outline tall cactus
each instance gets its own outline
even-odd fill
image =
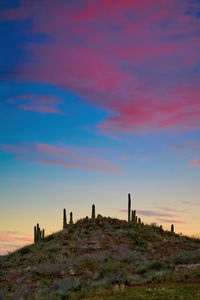
[[[40,228],[38,222],[37,224],[37,242],[41,240],[41,233]]]
[[[35,225],[34,227],[34,243],[38,242],[37,241],[37,229]]]
[[[34,226],[34,243],[36,243],[40,241],[42,239],[44,239],[44,228],[41,232],[40,226],[39,228],[39,224],[38,222],[36,226]]]
[[[132,210],[132,223],[134,223],[135,225],[136,221],[136,210]]]
[[[129,192],[128,197],[128,222],[130,222],[131,218],[131,197]]]
[[[67,220],[66,213],[66,209],[63,209],[63,231],[67,226]]]
[[[73,224],[73,215],[71,211],[70,214],[70,224]]]
[[[92,208],[92,218],[95,219],[95,205],[93,203]]]
[[[172,223],[171,228],[171,232],[174,233],[174,225]]]

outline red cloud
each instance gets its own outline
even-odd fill
[[[200,25],[195,13],[199,4],[192,4],[185,0],[181,1],[173,0],[142,0],[90,1],[86,0],[73,2],[61,0],[56,2],[52,0],[36,1],[29,1],[21,0],[19,7],[2,11],[1,19],[14,20],[29,19],[33,22],[32,33],[39,33],[50,37],[52,42],[26,45],[26,51],[30,51],[34,57],[34,62],[21,62],[17,71],[17,78],[33,81],[55,84],[66,88],[82,98],[109,111],[110,115],[98,127],[105,132],[123,132],[127,133],[174,129],[183,130],[192,130],[200,128],[200,101],[199,72],[193,72],[200,62],[200,42],[199,35]],[[36,105],[35,110],[45,111],[43,106]],[[30,106],[22,106],[21,109],[30,109]],[[186,14],[187,10],[194,13]]]
[[[83,147],[63,145],[57,146],[47,144],[35,143],[25,143],[27,144],[14,145],[4,144],[0,145],[0,148],[7,153],[16,155],[16,159],[43,164],[52,165],[67,168],[82,169],[84,170],[106,172],[111,172],[120,173],[121,169],[116,166],[109,161],[95,155],[95,152],[101,152],[96,149]]]

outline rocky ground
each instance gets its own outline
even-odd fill
[[[154,224],[150,225],[127,223],[129,222],[111,218],[105,218],[99,215],[96,219],[84,218],[69,226],[64,230],[48,236],[42,241],[22,248],[10,254],[0,261],[0,299],[28,299],[32,300],[41,299],[88,299],[100,289],[103,294],[105,290],[116,292],[140,286],[145,286],[174,282],[198,281],[200,277],[200,240],[178,235],[164,230]],[[93,299],[105,299],[99,296]]]

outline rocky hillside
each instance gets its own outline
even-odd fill
[[[5,257],[0,266],[0,299],[55,299],[104,299],[99,296],[95,298],[96,290],[125,290],[139,285],[159,284],[167,282],[181,282],[197,280],[200,276],[200,240],[178,235],[174,233],[166,231],[155,225],[134,224],[129,222],[111,218],[105,218],[99,215],[94,219],[85,218],[80,220],[75,224],[68,224],[64,230],[48,236],[44,240],[22,248]]]

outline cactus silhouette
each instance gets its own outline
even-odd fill
[[[39,225],[37,222],[37,242],[39,242],[41,238],[41,234]]]
[[[73,224],[73,215],[71,211],[70,214],[70,224]]]
[[[63,228],[64,230],[67,226],[67,220],[66,213],[66,209],[63,209]]]
[[[135,225],[136,221],[136,210],[132,210],[132,223],[134,223]]]
[[[93,203],[92,208],[92,218],[95,219],[95,205]]]
[[[37,241],[37,230],[35,225],[34,227],[34,243],[38,242]]]
[[[34,243],[36,243],[40,241],[42,239],[44,239],[44,228],[41,232],[39,225],[39,224],[38,222],[36,226],[34,226]]]
[[[174,225],[172,223],[171,228],[171,232],[174,233]]]
[[[131,197],[129,192],[128,197],[128,222],[130,222],[131,218]]]

